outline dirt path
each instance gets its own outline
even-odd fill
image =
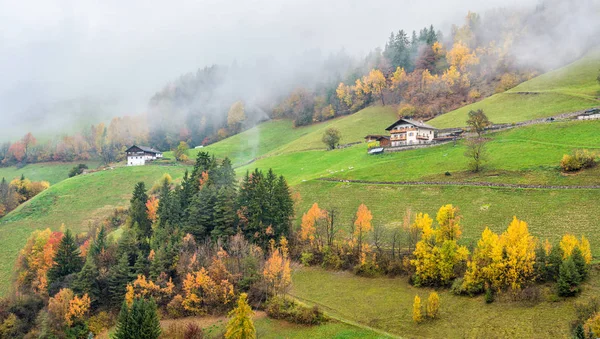
[[[518,189],[540,189],[563,190],[593,190],[600,189],[600,185],[542,185],[520,184],[497,183],[483,182],[455,182],[433,181],[396,181],[398,182],[390,181],[376,181],[352,180],[333,178],[319,178],[315,180],[321,181],[347,183],[367,184],[384,185],[413,186],[454,186],[477,187],[517,188]]]

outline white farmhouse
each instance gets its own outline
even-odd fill
[[[582,114],[577,117],[580,120],[595,120],[600,119],[600,109],[596,108],[592,109],[590,109],[586,111]]]
[[[162,158],[162,152],[149,147],[133,145],[126,150],[127,160],[127,166],[134,166],[145,165],[146,161],[150,161]]]
[[[391,136],[390,137],[391,147],[396,147],[408,145],[416,145],[433,143],[437,136],[438,130],[434,127],[419,121],[411,120],[413,119],[402,118],[387,128],[386,130],[390,132]]]

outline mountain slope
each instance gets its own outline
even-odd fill
[[[563,113],[576,111],[600,105],[600,86],[596,79],[600,66],[600,49],[589,53],[581,59],[560,69],[541,75],[522,84],[508,91],[494,95],[481,101],[442,115],[428,122],[438,128],[458,127],[465,126],[468,114],[472,110],[483,109],[493,123],[510,123],[558,115]]]

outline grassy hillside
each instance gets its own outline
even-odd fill
[[[83,162],[61,163],[63,162],[49,163],[29,164],[22,168],[10,167],[0,167],[0,179],[4,177],[8,181],[23,175],[27,178],[33,181],[40,181],[42,180],[50,182],[50,184],[54,184],[68,178],[68,173],[72,168],[80,163],[84,163],[88,165],[89,168],[97,168],[100,162],[96,161],[81,161]]]
[[[292,294],[306,301],[321,305],[329,312],[338,316],[410,338],[570,338],[569,323],[575,316],[574,307],[575,299],[553,302],[542,299],[539,303],[530,304],[497,301],[491,304],[486,304],[482,296],[475,298],[453,296],[448,290],[438,291],[441,303],[439,319],[416,325],[412,320],[412,305],[414,296],[418,294],[424,303],[431,289],[410,287],[405,278],[364,278],[358,277],[349,272],[330,272],[313,268],[303,268],[294,272]],[[585,284],[582,298],[588,298],[600,293],[598,273],[594,272],[591,283]]]
[[[168,167],[160,166],[142,166],[138,167],[125,167],[79,176],[65,180],[51,187],[10,213],[0,221],[0,288],[0,295],[5,294],[13,277],[11,273],[19,251],[23,246],[33,230],[48,228],[56,230],[63,224],[77,233],[87,231],[88,223],[97,220],[101,220],[110,214],[115,207],[122,206],[127,206],[134,186],[138,181],[144,181],[149,187],[165,173],[169,173],[174,179],[182,176],[184,168],[179,166]]]
[[[227,156],[237,165],[243,164],[259,157],[268,156],[304,150],[319,149],[324,149],[325,147],[321,140],[326,129],[332,127],[338,129],[341,133],[341,144],[362,141],[367,134],[384,134],[387,127],[397,119],[393,108],[389,107],[373,106],[351,115],[308,126],[294,128],[291,120],[276,120],[263,123],[253,128],[206,147],[200,150],[209,152],[219,158]],[[189,150],[190,157],[195,158],[199,149]],[[172,157],[172,152],[166,152],[165,157]]]
[[[487,146],[488,160],[485,171],[477,175],[466,172],[468,159],[463,155],[466,149],[463,142],[416,150],[372,156],[366,154],[366,144],[340,150],[328,151],[308,151],[285,154],[274,157],[268,157],[238,169],[239,175],[256,167],[264,169],[273,168],[276,172],[284,175],[293,184],[322,177],[375,181],[474,181],[561,185],[600,184],[599,167],[574,175],[566,176],[561,174],[558,165],[563,155],[579,148],[600,151],[600,145],[597,133],[600,128],[600,121],[573,121],[568,122],[541,124],[496,133],[488,136],[492,139]],[[452,177],[445,176],[445,171],[452,172]]]
[[[296,225],[300,225],[300,218],[315,201],[322,207],[336,207],[339,211],[339,226],[346,228],[351,225],[358,206],[362,203],[366,204],[373,214],[373,223],[387,227],[401,223],[408,207],[413,213],[423,212],[434,216],[443,204],[452,204],[459,207],[462,215],[463,237],[461,241],[465,244],[475,244],[486,226],[498,233],[505,230],[514,216],[529,223],[530,230],[535,236],[555,242],[567,231],[579,236],[586,235],[590,240],[594,256],[600,256],[600,238],[596,236],[600,231],[600,207],[597,202],[600,190],[553,190],[498,188],[435,186],[395,186],[364,184],[355,184],[312,181],[300,184],[295,189],[301,194],[301,202],[298,207]]]
[[[465,126],[469,110],[483,109],[493,123],[510,123],[557,115],[563,113],[576,111],[591,107],[600,106],[600,86],[596,80],[600,66],[600,51],[594,51],[577,61],[560,69],[542,75],[526,82],[506,92],[498,94],[478,102],[447,113],[432,120],[428,123],[439,128]]]

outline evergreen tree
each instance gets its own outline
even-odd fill
[[[199,193],[193,197],[187,212],[188,216],[188,219],[184,227],[184,232],[194,235],[197,241],[202,240],[211,233],[214,226],[214,217],[216,201],[216,194],[214,186],[206,185],[202,187]]]
[[[585,331],[583,326],[581,325],[583,324],[578,324],[574,331],[573,335],[573,339],[586,339]]]
[[[163,226],[170,222],[171,205],[170,203],[171,191],[169,183],[166,181],[164,181],[160,189],[159,194],[159,203],[157,211],[158,219]],[[186,184],[187,176],[187,170],[184,179],[184,184]]]
[[[137,224],[137,230],[136,228],[137,235],[139,240],[149,239],[152,234],[151,221],[148,219],[146,203],[148,199],[144,182],[138,182],[134,189],[133,196],[130,201],[131,205],[130,210],[130,214],[133,225]]]
[[[119,258],[126,254],[129,259],[129,266],[133,266],[136,260],[138,252],[139,251],[137,242],[133,230],[129,227],[125,227],[123,232],[119,240],[118,244],[117,255]]]
[[[129,265],[129,260],[128,256],[125,252],[119,259],[118,263],[110,269],[108,281],[108,286],[110,298],[111,305],[117,306],[121,304],[123,301],[124,296],[126,292],[126,288],[127,284],[130,280],[131,276],[131,269]]]
[[[98,256],[104,250],[107,248],[107,242],[106,233],[104,225],[102,225],[99,232],[90,249],[90,253],[94,258]]]
[[[280,176],[274,188],[274,200],[273,202],[276,207],[275,210],[274,222],[277,226],[276,230],[276,237],[279,238],[282,236],[288,236],[291,231],[292,221],[294,214],[294,204],[288,184],[284,177]]]
[[[214,228],[211,232],[211,236],[215,240],[222,237],[228,237],[233,235],[236,233],[235,226],[235,219],[236,215],[235,206],[235,193],[231,188],[223,187],[218,191],[214,213]]]
[[[563,252],[559,245],[554,245],[551,250],[547,260],[548,263],[547,268],[547,274],[548,280],[552,281],[556,281],[558,280],[560,268],[563,262],[562,257],[563,259]]]
[[[564,261],[560,267],[559,271],[559,275],[557,283],[558,294],[561,296],[567,297],[576,295],[579,291],[579,285],[581,281],[581,277],[578,272],[574,262],[573,262],[572,258],[568,258],[568,259]]]
[[[156,303],[152,300],[136,298],[130,308],[124,301],[119,314],[114,339],[155,339],[159,338],[161,331],[160,324],[158,316]]]
[[[548,257],[544,248],[540,246],[536,250],[536,256],[535,260],[534,269],[536,273],[537,279],[540,282],[545,282],[550,280],[548,269]]]
[[[70,274],[79,272],[82,267],[82,260],[80,256],[80,251],[70,230],[67,229],[60,242],[53,260],[55,263],[48,272],[48,278],[50,282],[56,281]]]
[[[133,269],[133,271],[131,271],[130,280],[134,280],[136,279],[138,275],[148,276],[150,263],[147,257],[140,251],[137,255],[135,263]]]
[[[92,304],[96,304],[100,301],[99,298],[101,294],[101,288],[99,285],[98,275],[99,277],[99,271],[94,261],[93,257],[88,256],[82,269],[77,275],[76,279],[73,283],[73,290],[78,294],[83,294],[87,293],[91,300]]]
[[[238,300],[237,307],[232,310],[229,314],[232,317],[227,325],[225,336],[226,339],[247,339],[256,338],[256,330],[251,317],[253,312],[247,301],[247,293],[242,293]]]
[[[235,173],[230,159],[226,157],[223,160],[218,170],[218,174],[216,180],[215,178],[215,182],[217,189],[226,188],[235,189]]]
[[[588,273],[588,265],[587,265],[580,249],[578,246],[574,246],[576,247],[572,250],[571,257],[579,275],[580,275],[581,281],[583,281],[587,279]]]

